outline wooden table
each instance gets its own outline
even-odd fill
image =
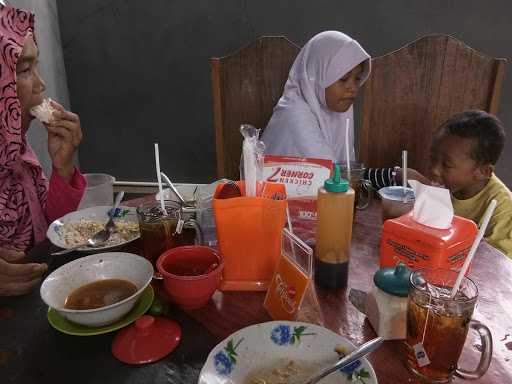
[[[172,354],[159,362],[141,367],[127,366],[117,361],[109,352],[113,334],[83,338],[64,335],[50,327],[46,319],[46,307],[39,298],[38,291],[18,298],[0,298],[0,382],[30,384],[70,382],[76,383],[167,383],[171,384],[194,383],[210,349],[229,334],[249,325],[271,320],[262,307],[264,294],[255,292],[217,292],[207,306],[199,310],[184,312],[175,309],[173,316],[183,328],[182,343]],[[477,254],[471,275],[480,289],[479,303],[474,317],[489,326],[493,335],[494,355],[489,371],[477,383],[512,383],[512,305],[512,261],[487,244],[482,244]],[[318,301],[311,297],[305,303],[299,319],[321,324],[359,344],[376,336],[365,317],[347,299],[347,289],[334,291],[317,290]],[[368,210],[356,212],[349,276],[349,287],[368,291],[372,283],[372,277],[378,266],[381,223],[379,202],[375,202]],[[387,342],[369,358],[377,374],[379,383],[420,383],[409,373],[404,364],[404,342]],[[469,337],[461,362],[462,367],[472,368],[476,362],[477,354],[471,349],[478,348],[479,341]],[[31,255],[33,259],[44,259],[48,253],[49,243],[44,243],[35,248]]]

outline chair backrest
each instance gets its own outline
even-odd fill
[[[273,109],[281,96],[291,67],[300,49],[299,47],[284,37],[261,37],[231,55],[220,58],[211,58],[212,91],[213,95],[213,113],[216,135],[217,177],[222,178],[238,179],[242,140],[239,128],[241,124],[246,123],[261,129],[265,128],[272,114]]]
[[[480,109],[496,114],[500,95],[500,89],[504,75],[506,60],[487,56],[474,50],[453,37],[445,35],[430,35],[421,38],[391,53],[372,59],[372,72],[363,90],[362,125],[359,134],[359,158],[368,167],[389,167],[401,164],[401,150],[408,149],[409,167],[414,168],[423,173],[428,172],[429,150],[433,135],[441,123],[453,114],[468,109]]]

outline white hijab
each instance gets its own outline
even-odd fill
[[[318,34],[308,41],[298,55],[290,71],[283,93],[263,134],[262,139],[266,146],[266,153],[274,155],[321,158],[340,162],[345,160],[345,146],[348,145],[352,161],[355,157],[354,145],[353,106],[343,113],[331,111],[327,106],[325,99],[325,89],[337,81],[359,64],[364,62],[361,84],[368,78],[370,71],[370,57],[357,41],[340,32],[334,31],[327,31]],[[345,142],[346,118],[350,118],[349,143]]]

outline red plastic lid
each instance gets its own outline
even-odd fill
[[[181,327],[174,321],[164,317],[156,317],[145,315],[138,319],[135,323],[119,331],[114,338],[112,345],[112,354],[119,360],[125,363],[132,364],[142,364],[156,361],[164,357],[174,350],[179,343],[181,338]]]

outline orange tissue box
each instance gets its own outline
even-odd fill
[[[429,227],[414,221],[411,212],[397,218],[386,220],[383,226],[380,248],[380,267],[394,267],[400,261],[404,262],[410,269],[414,270],[427,267],[451,269],[456,269],[462,267],[478,231],[476,224],[470,220],[454,215],[451,228],[445,229],[440,229]]]

